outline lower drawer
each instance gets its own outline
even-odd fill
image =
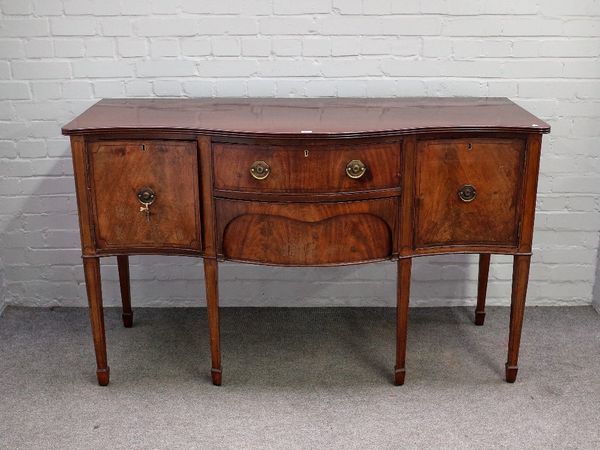
[[[387,259],[395,253],[395,235],[398,206],[397,197],[381,199],[333,203],[268,203],[218,199],[216,203],[219,254],[226,259],[269,264],[302,266],[335,265]]]

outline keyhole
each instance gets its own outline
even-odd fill
[[[310,150],[306,149],[304,151],[304,157],[308,157],[309,153],[309,151]]]
[[[472,150],[472,143],[468,143],[467,146],[467,150]]]
[[[142,144],[141,150],[144,151],[145,151],[145,144]]]

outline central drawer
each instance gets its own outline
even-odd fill
[[[216,199],[218,254],[226,259],[267,264],[305,266],[336,265],[389,259],[396,253],[394,241],[398,211],[398,198],[391,197],[364,201],[308,203],[281,203],[242,201],[226,199]]]
[[[213,143],[214,167],[214,185],[217,190],[257,193],[333,193],[375,190],[400,187],[400,142],[353,143],[350,139],[347,143],[306,143],[294,141],[289,144],[259,144]]]

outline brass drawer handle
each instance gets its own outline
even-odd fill
[[[139,201],[142,205],[138,211],[146,213],[146,218],[149,223],[150,219],[150,205],[156,200],[156,195],[154,191],[149,187],[141,187],[137,192],[137,197]]]
[[[250,172],[253,178],[260,180],[267,178],[270,173],[270,166],[264,161],[255,161],[250,168]]]
[[[477,192],[474,186],[472,185],[466,184],[461,187],[458,192],[458,196],[463,202],[467,202],[467,203],[472,201],[476,198]]]
[[[353,179],[359,179],[365,175],[367,168],[363,162],[359,160],[352,160],[347,163],[346,168],[346,172],[347,176]]]

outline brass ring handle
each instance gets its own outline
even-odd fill
[[[252,165],[250,169],[250,173],[252,177],[258,180],[263,180],[269,176],[270,172],[270,166],[264,161],[255,161]]]
[[[463,202],[467,202],[467,203],[472,201],[476,198],[477,192],[474,186],[472,185],[466,184],[461,187],[458,192],[458,196]]]
[[[365,175],[367,168],[363,162],[359,160],[352,160],[347,163],[346,168],[346,172],[347,176],[353,179],[359,179]]]

